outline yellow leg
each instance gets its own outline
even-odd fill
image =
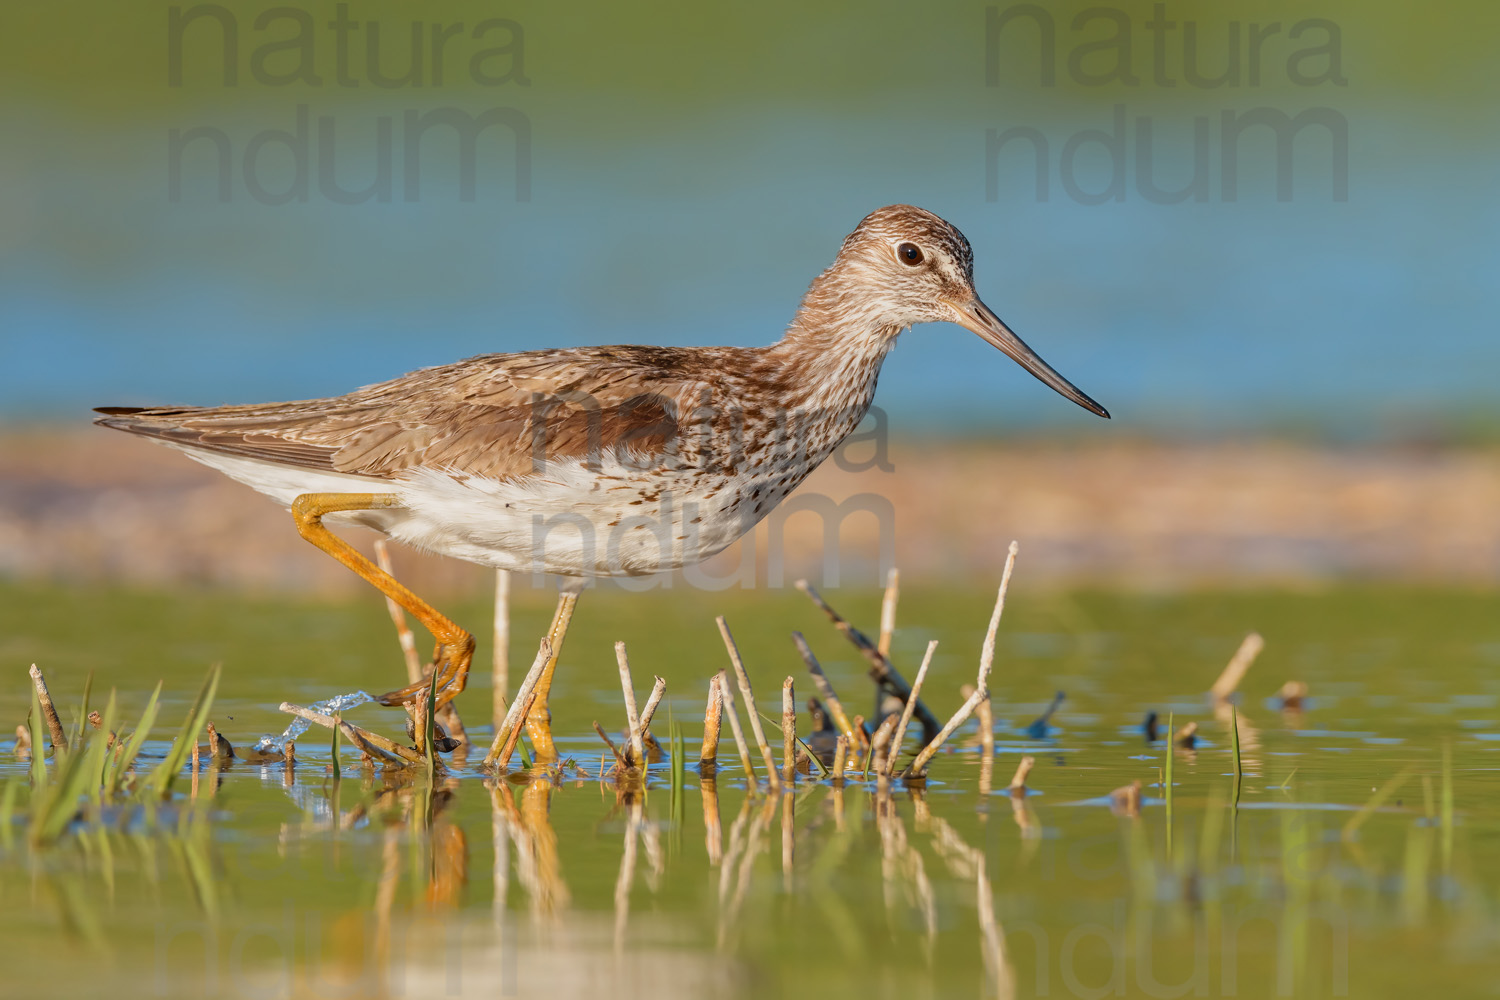
[[[548,697],[557,663],[578,597],[576,592],[563,591],[560,595],[548,635],[551,646],[551,654],[536,685],[534,701],[525,721],[525,728],[538,760],[550,762],[558,759],[550,728],[550,712],[548,708]]]
[[[292,503],[292,512],[302,536],[360,576],[413,615],[432,633],[438,644],[434,659],[434,670],[438,671],[438,706],[444,705],[464,689],[475,642],[470,634],[438,611],[329,530],[321,519],[331,513],[392,508],[401,505],[394,494],[301,494]],[[385,705],[409,704],[428,690],[428,681],[420,681],[380,696],[376,700]]]

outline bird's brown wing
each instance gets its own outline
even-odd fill
[[[370,477],[391,478],[417,466],[441,469],[504,479],[538,472],[547,461],[596,458],[622,450],[637,460],[666,455],[679,435],[679,416],[695,405],[716,366],[696,352],[626,346],[483,356],[419,371],[339,397],[286,403],[213,407],[100,408],[99,424],[188,447],[295,466]]]

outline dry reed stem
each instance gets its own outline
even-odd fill
[[[496,759],[497,767],[502,768],[508,768],[511,757],[514,752],[524,730],[524,725],[519,722],[515,722],[509,727],[509,731]],[[520,708],[519,717],[523,721],[530,711],[536,699],[535,691],[526,692],[524,699],[517,702]]]
[[[705,709],[704,733],[700,751],[700,775],[713,772],[717,765],[717,750],[721,730],[723,701],[719,687],[721,680],[725,677],[722,670],[710,680],[708,696]]]
[[[66,750],[66,735],[53,703],[42,673],[37,664],[32,664],[29,670],[49,733],[50,742],[53,747],[60,747]]]
[[[1112,811],[1119,815],[1135,818],[1139,817],[1141,813],[1142,795],[1142,784],[1141,780],[1135,780],[1129,785],[1115,789],[1109,795]]]
[[[721,670],[717,676],[721,697],[746,777],[748,786],[753,790],[758,790],[759,784],[739,720],[735,705],[734,697],[725,672]]]
[[[792,637],[813,679],[821,700],[835,726],[851,740],[855,741],[854,727],[846,713],[831,684],[811,650],[802,633],[793,631]]]
[[[1195,720],[1188,723],[1177,732],[1175,739],[1176,746],[1182,749],[1192,749],[1196,747],[1198,724]]]
[[[625,645],[623,641],[615,643],[615,650],[627,721],[627,732],[630,743],[630,759],[639,765],[644,759],[644,748],[640,728],[639,716],[633,686],[633,681]]]
[[[893,638],[899,593],[899,570],[893,567],[888,572],[886,585],[882,601],[879,637],[877,641],[877,648],[881,655],[888,659]]]
[[[1216,702],[1226,701],[1234,692],[1264,647],[1264,641],[1259,633],[1251,632],[1246,636],[1233,656],[1211,688],[1211,694]]]
[[[430,713],[430,704],[427,692],[420,693],[412,704],[413,716],[413,729],[412,736],[416,752],[425,758],[428,752],[426,735],[428,717]]]
[[[906,729],[912,716],[914,707],[937,647],[939,640],[931,640],[928,645],[924,657],[912,686],[912,697],[907,700],[891,741],[891,750],[887,755],[883,773],[888,777],[892,775],[894,763],[900,753]]]
[[[236,755],[230,742],[218,732],[213,722],[209,721],[206,725],[209,753],[215,758],[220,758],[228,760],[235,759]]]
[[[865,717],[857,714],[852,721],[854,729],[854,738],[851,750],[852,755],[856,757],[863,757],[868,755],[870,744],[870,736],[865,727]]]
[[[665,679],[657,675],[654,679],[653,689],[640,713],[638,729],[642,741],[649,739],[655,742],[650,732],[650,725],[656,711],[664,695],[666,684]]]
[[[903,774],[908,777],[923,777],[927,765],[946,740],[972,715],[978,704],[989,697],[987,690],[980,689],[970,696],[931,742],[929,742]]]
[[[1023,756],[1019,762],[1008,789],[1012,794],[1026,792],[1026,781],[1035,763],[1033,756]]]
[[[421,680],[423,671],[416,648],[414,636],[408,624],[404,610],[395,600],[386,596],[385,601],[388,612],[395,626],[406,666],[409,683],[415,683]],[[374,543],[374,550],[378,567],[389,576],[394,576],[386,540],[378,537]]]
[[[910,695],[910,687],[884,654],[861,633],[838,614],[806,580],[799,580],[795,584],[830,620],[834,625],[861,653],[870,665],[869,675],[881,688],[905,702]],[[936,718],[922,702],[917,700],[916,716],[923,726],[925,736],[929,738],[940,730]]]
[[[616,771],[622,771],[630,766],[626,758],[616,747],[597,720],[593,721],[593,728],[608,747],[616,761]]]
[[[414,764],[425,763],[425,759],[417,754],[413,750],[383,736],[354,726],[349,723],[288,702],[282,702],[279,710],[305,719],[321,726],[332,729],[336,726],[358,746],[375,756],[401,763]],[[367,747],[378,749],[380,753],[375,753]]]
[[[513,749],[514,743],[510,738],[513,732],[518,733],[521,722],[531,707],[536,686],[552,652],[551,642],[544,636],[540,641],[538,654],[524,679],[501,724],[496,728],[495,739],[481,766],[494,767],[503,747],[509,742]]]
[[[977,680],[978,689],[987,693],[989,676],[992,671],[997,633],[1018,551],[1018,543],[1013,540],[1009,546],[996,601],[988,627],[982,650]]]
[[[789,785],[795,782],[797,750],[796,721],[794,686],[794,679],[788,675],[783,684],[782,693],[783,781]]]
[[[410,749],[393,743],[388,747],[378,744],[371,738],[378,736],[342,720],[337,720],[338,729],[350,743],[361,751],[366,758],[378,759],[385,763],[403,766],[425,764],[425,759],[415,756]]]
[[[771,750],[756,710],[752,686],[725,618],[720,615],[716,620],[732,664],[735,670],[740,690],[745,703],[745,710],[759,750],[768,773],[769,782],[773,788],[779,787],[780,779],[775,766]]]
[[[509,673],[509,644],[510,638],[509,615],[509,603],[511,578],[510,571],[497,568],[494,605],[492,670],[494,699],[493,716],[496,727],[502,721],[506,709],[505,700],[508,695]]]
[[[835,753],[831,778],[836,783],[843,782],[850,739],[841,733],[836,739]]]
[[[876,729],[871,738],[870,750],[865,759],[864,777],[868,777],[872,766],[878,777],[885,774],[886,749],[899,721],[899,716],[889,714]]]
[[[983,758],[987,760],[994,756],[994,724],[992,702],[987,700],[980,704],[976,711],[980,730],[979,735]],[[970,684],[961,685],[960,694],[966,699],[972,695],[977,689],[974,685]]]

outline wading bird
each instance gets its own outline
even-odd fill
[[[463,690],[474,649],[472,636],[330,531],[329,525],[362,524],[416,548],[508,570],[540,570],[563,579],[549,634],[552,649],[525,724],[540,759],[555,759],[547,701],[559,651],[580,590],[588,578],[650,574],[695,563],[725,549],[775,507],[855,429],[871,404],[882,363],[901,333],[913,324],[949,320],[976,333],[1065,397],[1104,418],[1108,412],[1047,365],[982,302],[974,290],[971,247],[959,229],[925,210],[897,204],[874,211],[845,239],[832,265],[814,280],[781,340],[767,347],[590,347],[485,355],[416,372],[339,397],[282,403],[206,407],[100,408],[97,423],[159,441],[287,505],[301,534],[416,616],[438,641],[433,661],[442,704]],[[428,688],[424,681],[380,696],[383,705],[410,704]]]

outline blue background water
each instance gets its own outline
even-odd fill
[[[9,139],[0,151],[0,416],[75,419],[95,403],[252,401],[328,394],[475,353],[583,343],[765,343],[779,335],[805,287],[867,210],[908,201],[944,214],[972,239],[980,294],[1041,354],[1118,416],[1108,427],[1054,395],[958,327],[917,327],[887,363],[879,398],[897,429],[1073,428],[1096,433],[1306,430],[1339,436],[1374,436],[1495,421],[1497,268],[1493,78],[1469,33],[1438,17],[1396,19],[1382,7],[1281,8],[1284,32],[1264,43],[1260,84],[1198,88],[1182,79],[1179,27],[1165,53],[1172,88],[1154,82],[1150,4],[1125,4],[1136,84],[1081,84],[1116,58],[1095,53],[1069,72],[1068,53],[1111,32],[1105,22],[1068,27],[1081,6],[1055,5],[1056,83],[1045,85],[1035,27],[1019,21],[999,32],[988,55],[983,3],[915,11],[899,5],[830,11],[631,12],[597,8],[584,18],[525,4],[447,11],[453,21],[505,15],[524,26],[522,84],[476,87],[455,58],[443,87],[379,89],[355,66],[356,87],[336,87],[328,30],[317,28],[319,86],[268,86],[249,78],[252,50],[289,29],[254,31],[255,5],[233,5],[241,35],[239,84],[223,87],[213,27],[196,23],[185,34],[184,87],[168,87],[165,13],[102,10],[89,33],[67,36],[60,15],[30,12],[61,64],[14,42],[0,118]],[[375,119],[393,117],[393,200],[342,206],[320,194],[317,128],[311,124],[309,200],[276,206],[257,201],[242,176],[245,146],[258,131],[295,128],[298,104],[335,120],[338,183],[357,190],[375,175]],[[514,145],[500,127],[480,139],[475,201],[459,200],[451,139],[437,130],[425,140],[420,200],[403,201],[404,110],[517,108],[532,127],[530,198],[516,200]],[[1328,107],[1348,124],[1347,200],[1336,200],[1329,132],[1311,126],[1295,139],[1292,199],[1279,202],[1271,133],[1252,128],[1240,142],[1238,200],[1223,195],[1221,114],[1268,107],[1290,114]],[[1060,150],[1081,129],[1110,129],[1116,104],[1127,110],[1123,200],[1081,205],[1062,186]],[[1179,188],[1191,174],[1194,117],[1208,118],[1207,200],[1159,205],[1140,194],[1135,120],[1151,118],[1156,183]],[[1272,21],[1278,11],[1176,3],[1166,14],[1197,25],[1204,73],[1222,71],[1231,21],[1244,59],[1249,21]],[[210,142],[190,146],[177,199],[168,189],[169,129],[220,128],[233,145],[231,200],[220,203]],[[1286,60],[1326,30],[1289,42],[1284,27],[1319,14],[1338,28],[1339,84],[1321,56],[1298,65],[1331,78],[1299,86]],[[987,178],[986,129],[1037,128],[1049,142],[1049,198],[1038,201],[1028,146],[1012,142]],[[1101,143],[1084,143],[1073,166],[1082,189],[1103,190],[1114,166]],[[273,144],[259,158],[261,183],[274,192],[292,182],[291,158]],[[372,3],[352,9],[401,38],[410,10]],[[1476,32],[1495,15],[1458,4]],[[392,42],[383,57],[394,73],[406,51]]]

